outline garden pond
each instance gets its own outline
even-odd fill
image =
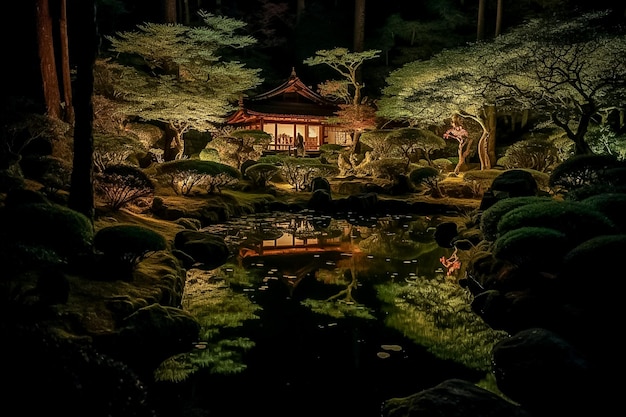
[[[454,377],[489,385],[491,346],[506,335],[488,328],[470,309],[470,293],[460,286],[454,270],[450,275],[441,262],[451,257],[454,249],[442,248],[434,241],[434,229],[442,220],[436,216],[393,215],[368,217],[349,214],[336,217],[304,212],[255,214],[201,229],[224,237],[232,255],[227,263],[214,270],[191,269],[188,274],[182,307],[198,318],[201,325],[201,337],[191,351],[165,362],[157,372],[157,378],[185,386],[185,402],[211,416],[243,416],[253,414],[279,416],[344,416],[379,417],[382,402],[390,398],[407,396]]]

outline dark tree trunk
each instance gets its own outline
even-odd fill
[[[68,123],[73,124],[74,120],[74,114],[72,98],[72,89],[70,69],[69,46],[67,28],[67,0],[61,0],[60,5],[60,13],[59,26],[61,50],[61,62],[63,86],[64,112],[64,120]]]
[[[163,18],[165,23],[177,23],[177,4],[176,0],[163,0]]]
[[[55,59],[52,18],[50,14],[49,4],[48,0],[36,0],[36,16],[38,48],[43,91],[48,116],[57,119],[61,119],[61,99]]]
[[[485,18],[486,0],[479,0],[478,10],[477,23],[477,40],[479,41],[484,39],[485,29]]]
[[[354,52],[362,52],[364,48],[365,21],[365,0],[355,0],[354,19],[354,35],[353,46]]]
[[[93,223],[94,215],[93,157],[93,100],[92,100],[94,81],[93,69],[98,50],[99,40],[96,19],[95,0],[81,0],[73,3],[77,10],[75,23],[76,35],[74,45],[76,56],[76,73],[75,96],[74,101],[75,109],[74,152],[70,194],[68,206],[73,209],[87,216]]]
[[[502,24],[503,6],[503,0],[497,0],[496,21],[495,33],[495,37],[498,37],[501,33]]]

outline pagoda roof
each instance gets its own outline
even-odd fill
[[[313,118],[318,119],[332,117],[338,109],[337,105],[314,91],[303,83],[292,68],[290,76],[284,83],[273,89],[248,99],[240,101],[240,109],[229,118],[229,123],[238,123],[250,118],[262,117],[292,118]]]

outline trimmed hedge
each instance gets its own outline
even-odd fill
[[[548,202],[557,202],[548,197],[530,196],[524,196],[522,197],[516,197],[506,198],[498,201],[484,211],[481,216],[479,226],[485,240],[494,241],[498,236],[497,226],[503,215],[516,208],[530,204]]]
[[[556,201],[527,204],[512,210],[502,216],[497,226],[497,232],[500,237],[509,231],[525,227],[545,227],[557,230],[567,235],[570,248],[595,236],[614,233],[615,225],[606,216],[587,205],[578,202]]]

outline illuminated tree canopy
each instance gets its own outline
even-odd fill
[[[442,124],[454,116],[473,119],[483,127],[483,135],[479,141],[479,152],[482,168],[489,168],[490,162],[483,156],[496,142],[490,131],[489,122],[496,110],[533,110],[545,116],[547,122],[562,129],[575,144],[577,153],[591,152],[584,138],[591,122],[604,120],[611,111],[623,112],[626,107],[626,62],[623,58],[626,53],[626,35],[617,28],[612,32],[603,27],[614,28],[606,20],[608,13],[596,13],[569,20],[532,20],[489,42],[479,42],[460,48],[443,51],[428,61],[412,62],[391,73],[378,106],[378,116],[416,126],[425,126]]]
[[[120,33],[115,37],[110,37],[112,51],[118,54],[115,62],[109,60],[101,62],[110,73],[111,95],[122,102],[121,111],[128,116],[137,116],[149,121],[158,121],[166,123],[175,135],[172,146],[176,148],[176,159],[183,157],[184,147],[183,134],[191,129],[202,131],[213,131],[234,108],[234,104],[243,92],[251,90],[260,84],[259,70],[247,68],[236,60],[224,61],[220,54],[225,54],[228,48],[243,48],[255,44],[254,38],[235,34],[246,24],[235,19],[200,12],[205,26],[191,27],[178,24],[161,24],[147,23],[138,26],[138,31]]]

